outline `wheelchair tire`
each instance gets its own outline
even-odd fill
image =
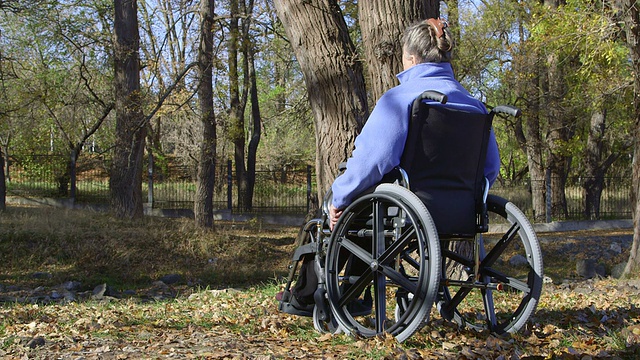
[[[381,184],[371,193],[363,195],[346,208],[332,233],[328,246],[325,266],[327,293],[333,316],[345,333],[358,336],[370,337],[386,333],[393,335],[401,343],[423,327],[428,320],[439,286],[441,257],[437,232],[431,216],[420,199],[406,188],[392,184]],[[399,301],[402,311],[396,311]]]
[[[452,261],[457,262],[468,271],[469,280],[480,286],[453,285],[449,278],[441,281],[441,290],[438,308],[444,318],[452,318],[458,325],[481,331],[487,329],[496,334],[512,333],[520,330],[533,314],[540,298],[543,281],[543,268],[542,255],[538,240],[531,224],[522,212],[512,203],[498,196],[490,195],[487,200],[491,227],[490,232],[482,235],[481,262],[479,269],[479,279],[473,279],[473,260],[467,257],[464,261],[452,255],[442,244],[443,265]]]

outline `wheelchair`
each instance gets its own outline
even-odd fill
[[[446,104],[446,96],[429,90],[415,99],[412,106],[409,134],[400,165],[378,185],[362,194],[344,210],[333,231],[329,230],[328,221],[331,192],[325,196],[320,216],[306,223],[289,266],[289,275],[279,303],[279,311],[313,318],[314,328],[320,332],[345,333],[364,338],[389,333],[402,343],[428,323],[434,306],[443,318],[463,327],[500,334],[518,332],[534,313],[541,294],[543,279],[543,266],[540,246],[532,226],[524,214],[508,200],[488,193],[489,185],[482,172],[492,120],[496,114],[519,116],[519,110],[509,106],[497,106],[489,115],[450,110],[432,103]],[[294,294],[304,287],[312,290],[303,304]],[[309,279],[304,275],[314,274],[315,278]],[[415,160],[416,148],[421,157]]]

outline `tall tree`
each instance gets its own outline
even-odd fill
[[[124,218],[138,218],[143,216],[142,189],[142,163],[145,145],[145,139],[147,127],[141,104],[142,96],[140,86],[139,33],[137,15],[137,1],[131,0],[114,0],[114,71],[116,122],[116,136],[110,176],[111,208],[116,216]]]
[[[0,212],[6,210],[6,189],[5,168],[5,160],[4,153],[1,146],[0,147]]]
[[[246,53],[248,64],[248,74],[250,81],[250,86],[249,93],[251,105],[251,127],[248,147],[247,152],[247,193],[246,204],[252,204],[256,178],[256,166],[258,146],[261,138],[262,117],[260,109],[257,80],[255,68],[255,63],[254,50],[249,46]]]
[[[238,194],[238,206],[244,210],[251,210],[252,188],[250,189],[251,178],[256,174],[248,174],[248,168],[255,168],[255,164],[249,165],[245,163],[246,156],[245,112],[248,101],[249,90],[251,83],[249,66],[251,46],[250,32],[253,8],[253,0],[230,0],[229,36],[228,40],[230,109],[229,113],[230,131],[229,135],[234,147],[234,156]]]
[[[543,97],[544,116],[548,123],[548,132],[546,137],[549,153],[547,159],[550,175],[552,215],[562,218],[566,218],[567,212],[567,206],[565,194],[565,185],[568,172],[569,160],[565,148],[571,135],[570,130],[570,123],[562,102],[566,95],[566,83],[564,74],[569,70],[567,58],[559,51],[552,50],[546,53],[541,48],[541,54],[546,57],[545,75],[541,78],[544,82],[545,91]],[[565,0],[543,0],[545,7],[555,10],[548,13],[553,13],[559,6],[564,4]]]
[[[604,160],[605,135],[607,111],[601,103],[598,108],[594,109],[591,115],[584,162],[585,164],[585,179],[583,183],[583,187],[585,191],[585,203],[584,214],[587,219],[600,219],[600,200],[604,185],[604,177],[608,168],[619,155],[613,153]]]
[[[369,112],[362,65],[348,31],[341,9],[335,0],[274,0],[279,18],[283,24],[305,79],[308,96],[314,118],[316,133],[316,168],[319,199],[328,190],[337,173],[337,165],[349,157],[356,136],[366,120]]]
[[[398,81],[395,75],[402,71],[402,49],[401,41],[403,30],[414,22],[432,17],[435,18],[439,17],[439,9],[437,1],[423,0],[403,0],[399,1],[379,0],[368,0],[366,1],[358,1],[358,15],[368,75],[368,89],[373,99],[377,100],[389,89],[397,85]]]
[[[198,61],[199,77],[198,96],[200,107],[200,117],[202,125],[202,140],[200,146],[200,154],[198,164],[196,197],[194,207],[195,221],[198,226],[205,228],[212,228],[214,224],[213,213],[213,201],[215,178],[215,165],[217,138],[216,131],[216,121],[213,102],[213,78],[212,74],[213,60],[213,27],[215,0],[201,0],[200,9],[201,14],[200,41],[198,52]]]
[[[619,0],[618,6],[621,11],[623,29],[626,35],[626,42],[630,51],[630,62],[632,73],[637,74],[634,77],[634,95],[633,99],[634,121],[633,137],[634,141],[634,147],[632,167],[633,218],[634,230],[633,241],[629,259],[624,271],[624,274],[628,276],[636,276],[640,275],[640,75],[640,35],[640,3],[636,0]]]

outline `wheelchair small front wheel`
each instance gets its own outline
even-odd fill
[[[331,314],[321,314],[321,309],[317,306],[315,306],[313,312],[313,322],[315,330],[321,333],[338,334],[342,332],[340,327],[336,321]]]
[[[479,330],[487,329],[496,334],[512,333],[519,331],[533,314],[541,295],[543,280],[543,269],[542,254],[537,237],[531,224],[522,212],[512,203],[498,196],[490,195],[487,202],[492,229],[474,241],[480,241],[481,260],[478,279],[474,278],[474,265],[473,256],[452,252],[449,246],[446,250],[442,244],[443,264],[457,263],[460,270],[455,278],[447,278],[441,284],[441,299],[437,306],[444,318],[451,318],[461,326]]]
[[[328,246],[325,266],[327,293],[332,312],[337,322],[346,333],[368,337],[390,332],[401,343],[424,326],[428,319],[438,290],[441,257],[438,238],[434,223],[422,201],[410,191],[398,185],[382,184],[377,187],[374,192],[364,195],[356,200],[346,209],[336,225]]]

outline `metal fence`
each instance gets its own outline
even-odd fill
[[[52,155],[41,155],[11,156],[6,167],[8,196],[32,198],[48,198],[69,199],[78,204],[108,204],[109,194],[108,174],[109,159],[88,153],[77,163],[74,180],[68,165],[68,157]],[[251,212],[266,213],[302,214],[308,212],[311,197],[317,193],[313,166],[306,166],[298,169],[270,169],[263,167],[256,171],[256,181]],[[153,166],[149,166],[148,176],[143,182],[143,190],[146,194],[149,206],[162,209],[192,209],[196,191],[195,168],[156,162]],[[600,205],[600,219],[631,219],[631,178],[606,178]],[[230,161],[217,168],[214,192],[214,206],[218,209],[227,209],[233,212],[248,212],[237,206],[238,194],[232,165]],[[518,184],[503,185],[496,183],[490,192],[512,201],[528,216],[532,216],[531,180]],[[584,190],[580,185],[585,179],[572,178],[567,181],[565,192],[568,216],[549,220],[585,220]]]
[[[110,159],[90,153],[78,161],[74,172],[70,171],[67,157],[56,155],[13,155],[8,158],[6,169],[7,195],[17,197],[70,199],[77,204],[109,204],[109,180],[108,173]],[[214,208],[219,209],[227,209],[236,212],[277,213],[298,214],[307,212],[310,205],[309,201],[316,190],[312,166],[306,166],[301,168],[281,169],[260,168],[256,170],[256,179],[251,209],[240,209],[237,204],[238,194],[235,175],[231,161],[217,167],[214,189]],[[196,168],[187,166],[149,161],[147,175],[143,182],[143,190],[149,207],[161,209],[192,209],[196,192]]]
[[[606,177],[604,181],[604,187],[601,195],[598,219],[631,219],[632,215],[631,190],[631,178],[623,177]],[[574,177],[568,179],[565,186],[566,214],[556,215],[539,214],[548,221],[562,220],[592,220],[593,215],[588,219],[585,213],[586,204],[585,199],[585,191],[581,185],[586,179]],[[531,179],[521,183],[505,185],[497,183],[492,187],[490,193],[500,196],[511,201],[517,206],[530,218],[534,218],[532,204]],[[550,198],[546,196],[545,212],[550,212]],[[549,181],[539,180],[543,186],[548,185]],[[545,195],[549,195],[549,188]]]

